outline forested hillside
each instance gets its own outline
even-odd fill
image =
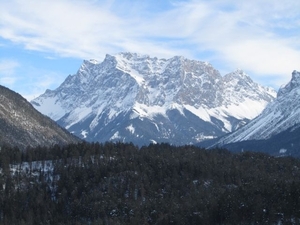
[[[235,154],[223,149],[207,150],[191,146],[174,147],[167,144],[150,145],[146,147],[138,148],[132,144],[114,143],[109,142],[104,144],[94,143],[84,143],[74,144],[63,147],[56,145],[51,148],[28,148],[22,152],[17,149],[3,146],[0,153],[2,171],[0,181],[0,224],[140,224],[265,224],[300,224],[300,161],[292,157],[276,158],[265,154],[248,152]]]

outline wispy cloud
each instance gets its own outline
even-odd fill
[[[107,53],[114,53],[122,51],[130,51],[144,53],[160,57],[170,57],[174,55],[182,55],[215,62],[222,71],[229,71],[238,67],[256,75],[259,80],[259,76],[270,77],[282,77],[277,82],[286,82],[290,77],[290,72],[294,69],[299,69],[300,55],[300,42],[298,37],[300,33],[300,17],[298,11],[300,7],[300,1],[290,0],[285,1],[271,0],[236,1],[232,0],[216,1],[176,0],[170,1],[154,2],[149,0],[141,1],[111,1],[78,1],[64,0],[40,1],[30,0],[26,1],[18,0],[0,2],[0,36],[11,41],[22,45],[28,49],[50,53],[57,56],[101,59]]]
[[[4,59],[0,60],[0,84],[5,85],[12,85],[16,82],[15,71],[18,66],[19,68],[19,63],[13,60],[7,59]]]
[[[29,101],[37,97],[47,89],[50,87],[58,87],[63,81],[63,74],[62,74],[55,72],[42,70],[38,70],[31,68],[33,69],[29,72],[33,75],[31,75],[31,80],[24,83],[26,88],[25,88],[21,90],[21,94]],[[38,78],[37,79],[37,74],[39,74]]]
[[[45,90],[54,87],[58,87],[63,81],[65,77],[65,74],[60,73],[60,72],[47,70],[39,68],[36,68],[31,65],[24,65],[26,68],[26,74],[21,74],[23,75],[18,76],[19,84],[18,82],[19,87],[15,86],[18,84],[15,84],[14,89],[16,89],[20,90],[20,94],[21,94],[28,100],[32,100],[32,99],[37,97],[41,94],[45,92]]]
[[[48,88],[53,87],[57,87],[63,82],[65,74],[62,74],[58,72],[44,69],[38,68],[30,64],[20,64],[20,63],[10,59],[2,59],[0,62],[0,84],[9,88],[16,91],[16,90],[28,100],[32,100],[34,97],[38,97],[42,93]]]

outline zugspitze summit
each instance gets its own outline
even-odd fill
[[[239,128],[255,117],[264,109],[266,105],[274,100],[276,93],[273,89],[262,86],[252,81],[248,75],[240,69],[223,76],[209,63],[188,59],[180,56],[176,56],[169,59],[162,59],[134,53],[120,53],[115,55],[106,55],[104,61],[100,63],[94,60],[85,60],[76,74],[68,76],[64,82],[55,90],[49,90],[31,102],[37,110],[50,117],[75,135],[88,141],[97,141],[101,142],[110,141],[132,142],[139,145],[143,145],[151,143],[166,142],[177,145],[192,144],[204,140],[222,136]]]

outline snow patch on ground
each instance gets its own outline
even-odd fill
[[[82,138],[87,138],[87,136],[88,132],[85,130],[84,129],[81,133],[81,135],[84,137]]]
[[[211,122],[211,119],[210,114],[211,114],[208,109],[202,107],[196,108],[194,106],[188,105],[184,105],[185,108],[189,111],[197,116],[201,119],[208,122]]]
[[[118,63],[117,68],[122,71],[126,73],[130,74],[131,78],[132,76],[140,86],[143,85],[144,81],[145,81],[142,75],[137,71],[130,66],[131,61],[130,61],[126,59],[120,55],[116,55],[115,57],[116,57]]]
[[[285,154],[287,151],[287,149],[280,149],[279,152],[281,154]]]
[[[66,121],[68,124],[68,126],[66,126],[66,129],[70,128],[73,125],[81,121],[85,118],[89,116],[92,112],[92,109],[88,107],[83,106],[83,107],[78,108],[74,109],[68,117]]]
[[[194,139],[199,142],[201,141],[208,140],[216,138],[216,136],[209,135],[205,135],[202,133],[198,134],[194,137]]]
[[[114,135],[109,139],[111,140],[120,139],[121,137],[118,131],[114,133]]]
[[[266,101],[260,100],[261,101],[249,99],[245,99],[244,101],[238,104],[232,104],[225,107],[219,108],[223,110],[228,114],[232,114],[230,115],[233,116],[239,119],[241,119],[246,118],[251,120],[261,113],[268,103]]]
[[[154,144],[158,144],[156,143],[158,142],[152,139],[149,141]]]
[[[133,108],[134,111],[139,114],[140,117],[144,117],[153,118],[154,115],[160,114],[166,117],[167,117],[166,114],[167,109],[164,107],[158,106],[156,105],[152,106],[148,106],[144,104],[139,103],[135,103],[134,107]]]
[[[43,114],[46,115],[55,121],[59,120],[62,117],[67,113],[67,110],[64,109],[61,104],[57,96],[50,98],[39,98],[34,101],[32,105],[39,111]]]
[[[126,130],[127,130],[132,134],[134,134],[135,130],[135,129],[131,123],[127,128],[126,126]]]

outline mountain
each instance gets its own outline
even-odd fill
[[[0,145],[7,144],[14,146],[18,146],[19,148],[23,149],[29,146],[35,147],[39,145],[42,146],[50,146],[54,144],[65,144],[73,142],[79,142],[78,138],[72,135],[66,130],[60,127],[53,121],[36,110],[34,108],[29,102],[20,95],[7,88],[0,85]]]
[[[293,126],[267,139],[259,139],[247,140],[238,142],[223,144],[225,145],[221,146],[234,152],[249,151],[262,152],[267,153],[274,156],[291,156],[300,158],[300,150],[299,152],[300,146],[300,126]]]
[[[264,109],[266,105],[274,99],[276,92],[270,88],[264,87],[254,82],[241,69],[223,76],[209,63],[188,59],[178,56],[168,59],[160,59],[134,53],[120,53],[116,55],[106,55],[104,61],[100,63],[95,60],[85,60],[76,74],[68,76],[64,82],[55,90],[49,90],[31,102],[36,109],[54,120],[74,134],[88,141],[122,141],[131,142],[140,145],[158,142],[167,142],[178,145],[194,143],[207,139],[220,136],[235,130],[255,117]]]
[[[282,149],[286,149],[280,153],[284,153],[288,150],[295,151],[295,148],[299,149],[300,145],[300,141],[298,141],[300,132],[300,72],[296,71],[293,71],[291,81],[283,87],[279,89],[277,98],[264,109],[262,113],[246,125],[232,133],[218,140],[217,145],[228,147],[235,150],[247,149],[271,152],[275,154],[279,153]]]

